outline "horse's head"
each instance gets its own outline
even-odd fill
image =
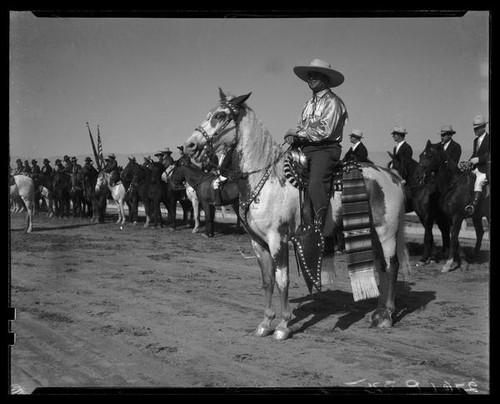
[[[239,124],[242,117],[245,113],[245,101],[250,97],[251,93],[239,96],[235,96],[227,95],[219,88],[220,99],[218,105],[211,109],[208,113],[206,118],[195,130],[184,144],[184,153],[193,158],[197,162],[202,162],[206,159],[209,159],[224,147],[228,147],[238,142]]]
[[[419,156],[419,165],[420,169],[427,173],[439,171],[439,169],[443,167],[446,159],[443,149],[440,147],[440,143],[433,144],[430,140],[428,140],[425,148]]]
[[[103,169],[98,174],[96,183],[95,188],[95,192],[99,192],[101,188],[102,187],[107,186],[107,181],[106,174]]]

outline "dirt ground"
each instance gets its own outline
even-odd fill
[[[263,297],[259,267],[252,253],[249,236],[236,232],[232,220],[218,220],[216,237],[209,239],[184,227],[173,232],[167,228],[145,228],[127,223],[122,230],[114,222],[116,215],[108,216],[105,224],[94,224],[85,219],[46,218],[44,214],[36,215],[32,234],[24,234],[24,213],[11,215],[11,304],[18,311],[10,329],[17,334],[10,358],[11,384],[28,394],[38,387],[187,387],[191,388],[276,387],[462,387],[474,395],[490,392],[489,326],[489,243],[483,248],[479,262],[446,274],[440,273],[441,264],[418,265],[422,236],[407,236],[413,273],[409,282],[399,281],[394,327],[390,329],[370,329],[370,316],[376,305],[376,299],[354,302],[349,285],[345,255],[337,253],[324,259],[324,265],[337,265],[337,283],[319,294],[310,295],[291,255],[290,301],[293,309],[292,338],[282,342],[255,336],[254,331],[263,317]],[[466,243],[465,252],[471,253],[471,242]],[[279,299],[275,296],[275,307],[279,314]]]

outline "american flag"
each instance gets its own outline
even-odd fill
[[[101,166],[102,167],[104,167],[104,160],[102,146],[101,138],[100,134],[99,125],[97,127],[97,141],[98,155]]]

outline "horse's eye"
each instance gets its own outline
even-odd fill
[[[215,119],[219,120],[223,120],[225,118],[226,114],[223,112],[217,112],[214,116]]]

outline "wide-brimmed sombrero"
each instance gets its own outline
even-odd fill
[[[324,74],[329,80],[329,87],[335,87],[341,85],[344,81],[344,76],[339,72],[333,69],[330,64],[322,60],[318,59],[314,59],[308,66],[296,66],[292,69],[298,77],[304,81],[308,82],[308,72],[318,72]]]

